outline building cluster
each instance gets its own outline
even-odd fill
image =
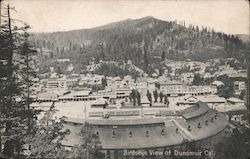
[[[34,101],[39,103],[48,102],[60,102],[64,103],[74,101],[90,101],[92,102],[91,106],[92,110],[88,111],[88,115],[91,117],[103,117],[104,115],[113,116],[137,116],[141,116],[143,113],[139,110],[125,112],[118,110],[114,110],[124,107],[130,107],[139,106],[147,108],[148,107],[167,107],[170,105],[171,108],[182,109],[181,107],[185,108],[194,104],[199,101],[206,103],[211,108],[221,112],[237,111],[246,109],[244,101],[238,98],[233,97],[233,98],[226,99],[217,95],[218,88],[226,85],[220,81],[214,81],[209,85],[196,85],[188,84],[180,80],[174,80],[165,76],[160,76],[159,78],[153,77],[139,77],[135,79],[128,75],[122,78],[118,76],[116,77],[106,77],[102,75],[89,74],[83,75],[73,74],[75,75],[66,76],[59,78],[53,78],[40,80],[41,85],[36,96],[33,96]],[[233,86],[236,94],[245,90],[245,83],[242,81],[236,81]],[[230,117],[241,122],[241,117],[245,114],[237,114]],[[131,95],[134,89],[135,91],[135,100]],[[151,94],[149,98],[149,93]]]
[[[233,59],[229,58],[225,60],[220,59],[216,59],[210,60],[206,62],[188,61],[165,61],[167,67],[171,68],[170,71],[165,70],[164,74],[178,79],[187,84],[192,84],[194,78],[194,74],[200,74],[202,78],[207,79],[215,78],[219,76],[226,75],[231,78],[238,78],[236,77],[243,78],[247,78],[247,75],[246,70],[242,69],[236,69],[232,67],[227,62]]]
[[[44,79],[40,81],[42,87],[39,88],[38,92],[39,92],[35,98],[35,100],[39,102],[60,101],[78,101],[96,99],[100,97],[108,99],[117,98],[128,98],[132,90],[136,90],[140,93],[142,97],[146,96],[147,92],[151,92],[152,94],[155,89],[158,93],[162,93],[170,97],[173,96],[198,95],[207,95],[216,94],[217,90],[216,85],[204,85],[200,86],[188,85],[181,81],[170,80],[169,78],[165,77],[156,78],[146,77],[139,77],[135,79],[128,75],[122,78],[118,76],[116,77],[107,77],[100,75],[86,74],[88,75],[79,75],[76,77],[68,77],[56,78]]]
[[[150,77],[146,75],[135,78],[129,75],[122,77],[117,76],[115,77],[92,74],[79,74],[63,75],[58,77],[53,75],[49,78],[45,78],[38,81],[40,85],[37,87],[36,94],[32,96],[34,101],[31,106],[44,109],[40,124],[45,125],[53,124],[53,119],[62,119],[65,130],[69,128],[71,132],[61,144],[70,150],[74,149],[74,145],[80,144],[81,140],[80,133],[84,124],[89,123],[94,134],[99,137],[102,150],[106,158],[119,158],[121,155],[121,150],[128,149],[134,150],[147,149],[154,149],[172,147],[177,147],[188,141],[198,141],[213,137],[225,129],[228,124],[228,120],[238,121],[242,123],[244,114],[246,112],[245,101],[239,98],[246,89],[245,82],[240,80],[233,83],[233,88],[235,97],[225,98],[218,95],[219,89],[224,87],[227,84],[217,80],[213,80],[208,84],[193,85],[195,72],[201,74],[203,79],[216,77],[216,72],[223,72],[223,70],[212,69],[213,73],[205,72],[210,63],[189,62],[187,63],[177,62],[169,63],[165,65],[172,68],[169,72],[166,68],[162,76],[159,75],[159,71]],[[50,107],[42,108],[42,103],[49,103]],[[55,110],[51,115],[50,110]]]

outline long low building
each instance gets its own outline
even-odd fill
[[[198,101],[194,106],[189,108],[185,110],[179,115],[174,119],[172,115],[171,118],[150,118],[118,120],[114,119],[112,120],[108,119],[96,120],[86,120],[88,121],[74,119],[66,118],[64,121],[65,128],[71,129],[71,134],[69,134],[63,142],[63,146],[64,145],[68,147],[73,147],[74,145],[81,144],[81,136],[79,136],[79,132],[81,129],[83,123],[87,122],[91,126],[91,130],[99,137],[101,143],[102,151],[105,152],[107,159],[111,156],[116,156],[118,151],[126,149],[126,150],[151,149],[168,147],[172,146],[181,145],[189,141],[197,141],[205,139],[215,135],[219,133],[224,130],[228,123],[226,116],[211,109],[204,103]]]
[[[220,97],[217,95],[208,95],[204,96],[189,96],[178,101],[177,104],[178,106],[187,105],[192,105],[198,102],[199,101],[201,101],[209,105],[219,104],[223,104],[227,102],[227,101],[224,97]]]
[[[217,93],[217,89],[214,87],[209,85],[199,86],[194,86],[186,85],[181,82],[173,81],[169,81],[165,82],[156,82],[155,85],[160,91],[169,96],[181,96],[190,95],[194,96],[199,95],[206,95],[213,94]]]
[[[127,89],[119,89],[121,90],[116,90],[112,92],[105,91],[101,91],[93,93],[88,91],[81,91],[80,93],[76,92],[67,94],[59,97],[58,100],[59,101],[82,101],[95,100],[99,98],[112,99],[118,99],[129,98],[129,93],[130,95],[131,90]],[[85,92],[89,92],[88,94]]]

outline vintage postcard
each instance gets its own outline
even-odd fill
[[[0,0],[0,158],[56,158],[109,159],[250,159],[250,79],[250,38],[250,24],[249,1],[243,0],[96,0]]]

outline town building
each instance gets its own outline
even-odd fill
[[[58,89],[66,89],[67,87],[66,83],[66,79],[49,79],[47,82],[47,86],[46,84],[47,89],[57,90]]]
[[[244,105],[245,102],[242,100],[238,98],[232,97],[230,98],[228,98],[227,101],[232,104],[243,105]]]
[[[101,98],[97,98],[96,100],[91,103],[91,108],[103,108],[103,109],[107,107],[108,106],[107,99]]]
[[[186,85],[181,82],[175,81],[167,81],[165,82],[156,82],[156,89],[157,87],[160,91],[169,96],[175,96],[192,95],[204,95],[215,94],[217,91],[217,89],[213,87],[208,85],[200,86],[194,86]]]
[[[91,131],[99,137],[101,150],[99,150],[105,154],[105,159],[114,159],[127,158],[128,156],[119,155],[125,151],[123,150],[140,150],[163,149],[184,144],[189,141],[195,142],[207,139],[217,135],[228,125],[228,121],[224,115],[211,109],[206,104],[199,102],[193,106],[183,111],[177,116],[170,119],[156,118],[128,119],[124,120],[114,119],[104,119],[100,120],[90,119],[86,120],[66,118],[63,122],[65,129],[70,129],[71,133],[63,140],[62,144],[70,150],[74,149],[74,145],[80,144],[81,140],[80,132],[81,130],[81,125],[88,123],[91,129]]]
[[[235,92],[240,91],[246,90],[246,85],[244,81],[235,81],[234,84],[234,88]]]
[[[224,84],[224,83],[220,81],[217,80],[213,82],[212,85],[213,86],[217,88],[225,85]]]
[[[199,101],[206,103],[210,108],[215,109],[216,109],[217,106],[221,104],[225,104],[227,102],[225,98],[224,97],[220,97],[216,95],[212,95],[200,96],[195,96],[191,95],[191,96],[184,97],[183,99],[177,102],[178,107],[179,106],[188,105],[193,105],[193,104],[198,102]]]

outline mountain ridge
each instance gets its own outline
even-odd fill
[[[155,56],[161,56],[164,51],[166,54],[166,58],[175,59],[183,59],[187,58],[204,60],[219,57],[239,57],[236,50],[245,48],[243,42],[236,36],[214,31],[214,29],[209,29],[206,27],[200,27],[192,25],[185,26],[185,23],[181,24],[177,24],[177,21],[164,21],[150,16],[140,18],[138,19],[127,19],[93,28],[89,29],[83,29],[61,32],[35,34],[33,40],[38,47],[43,48],[47,48],[53,52],[54,52],[55,57],[66,57],[78,59],[82,54],[94,57],[100,57],[101,59],[122,60],[129,59],[133,60],[137,59],[138,60],[148,58]]]

